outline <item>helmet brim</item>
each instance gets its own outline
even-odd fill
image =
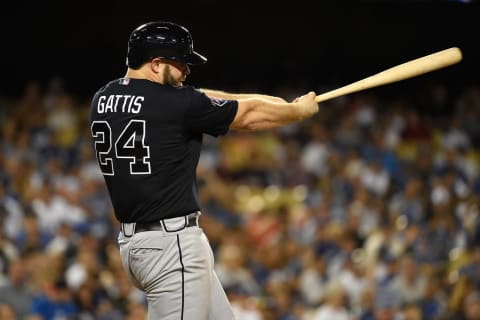
[[[184,62],[188,64],[189,65],[199,65],[204,64],[207,62],[207,58],[194,51],[192,53],[184,57]]]

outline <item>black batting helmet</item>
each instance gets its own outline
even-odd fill
[[[128,47],[126,65],[134,69],[139,68],[142,64],[154,58],[163,58],[184,63],[191,65],[197,65],[206,63],[207,59],[193,50],[193,41],[190,33],[185,27],[171,22],[159,21],[146,23],[133,30],[128,41]]]

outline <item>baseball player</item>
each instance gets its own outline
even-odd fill
[[[234,319],[230,305],[213,268],[214,262],[212,250],[198,222],[201,211],[197,196],[195,173],[200,154],[203,134],[217,136],[226,134],[229,129],[247,130],[251,131],[275,128],[310,117],[318,111],[318,104],[314,101],[315,93],[311,92],[288,103],[280,98],[254,94],[231,94],[221,91],[198,89],[183,84],[190,71],[189,65],[202,65],[208,60],[193,50],[192,36],[186,28],[171,22],[158,21],[144,24],[133,30],[129,38],[126,64],[128,68],[125,76],[107,83],[94,94],[91,106],[91,133],[98,163],[106,182],[116,217],[121,224],[118,240],[123,266],[134,284],[146,293],[149,319]]]

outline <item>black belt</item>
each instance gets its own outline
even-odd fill
[[[182,230],[188,227],[198,226],[198,219],[199,215],[196,213],[183,217],[187,220],[184,225],[178,229],[173,230],[169,230],[167,225],[165,227],[165,220],[161,220],[153,222],[147,223],[142,223],[140,222],[134,224],[133,233],[136,233],[148,231],[161,231],[174,232]],[[125,233],[125,229],[127,228],[123,225],[127,223],[121,223],[121,229],[125,236],[132,236]]]
[[[160,231],[164,230],[164,226],[163,219],[159,221],[150,223],[136,223],[135,226],[135,233],[137,233],[147,231]],[[197,226],[197,217],[195,216],[189,216],[188,218],[187,216],[187,221],[186,225],[182,228],[179,229],[182,229],[188,227]],[[177,231],[179,230],[174,230]]]

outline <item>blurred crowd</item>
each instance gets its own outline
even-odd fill
[[[201,225],[208,236],[216,257],[215,268],[239,320],[480,320],[480,86],[469,86],[454,94],[441,84],[426,84],[419,95],[380,97],[368,92],[338,98],[321,104],[321,111],[312,119],[276,130],[254,133],[232,132],[218,139],[206,136],[198,170],[198,183],[202,208]],[[29,83],[20,98],[0,100],[0,319],[54,320],[67,319],[90,320],[146,319],[146,301],[144,295],[132,285],[122,268],[116,242],[119,226],[114,217],[109,197],[92,148],[88,123],[89,101],[76,98],[64,90],[62,82],[54,79],[50,84]],[[289,100],[303,93],[280,87],[272,93]]]

